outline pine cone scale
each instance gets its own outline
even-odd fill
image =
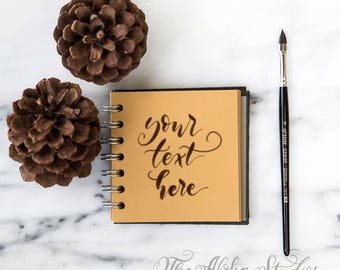
[[[93,62],[93,61],[88,64],[86,70],[90,73],[88,74],[99,75],[102,73],[104,65],[104,60],[100,59]]]
[[[64,12],[60,13],[60,14],[58,18],[58,25],[60,25],[62,29],[63,28],[72,22],[72,19],[67,12]]]
[[[51,129],[53,126],[55,122],[55,119],[48,119],[42,115],[39,115],[37,119],[33,122],[33,127],[39,132],[43,132]]]
[[[69,136],[69,137],[73,136],[73,134],[75,130],[75,128],[71,121],[68,119],[64,118],[60,120],[59,120],[57,124],[57,127],[60,133],[64,136]]]
[[[36,153],[35,152],[32,156],[32,160],[36,163],[40,165],[46,165],[50,164],[54,161],[55,151],[54,151],[45,145],[40,152]]]
[[[85,142],[89,137],[90,131],[90,127],[87,125],[83,125],[79,123],[74,123],[75,129],[74,136],[73,134],[72,138],[75,142],[80,144]]]
[[[120,13],[118,17],[117,22],[121,24],[125,24],[128,27],[130,27],[134,25],[136,21],[135,17],[129,12],[124,11]]]
[[[116,11],[112,6],[108,5],[103,5],[101,8],[101,9],[98,14],[99,14],[99,17],[104,20],[113,23],[111,24],[115,24],[116,18]]]
[[[79,7],[78,7],[75,12],[76,17],[81,21],[83,22],[87,22],[88,18],[90,17],[92,13],[90,9],[87,6],[83,5]]]
[[[74,20],[71,26],[71,30],[75,33],[81,36],[82,36],[89,31],[89,24],[83,22],[79,20],[75,20],[75,22]]]
[[[39,141],[43,140],[49,133],[51,129],[48,129],[42,132],[39,132],[35,129],[31,129],[28,133],[28,137],[31,139],[34,144]]]
[[[74,143],[69,139],[65,139],[65,140],[64,144],[60,147],[57,153],[57,154],[60,159],[64,159],[71,160],[71,158],[77,151],[77,145]]]
[[[13,130],[18,133],[23,132],[28,129],[33,125],[32,121],[32,117],[30,116],[19,116],[11,121],[11,125]]]
[[[57,44],[58,53],[62,55],[63,55],[68,52],[69,48],[71,44],[68,41],[61,37],[61,38],[58,39]]]
[[[68,170],[69,165],[66,161],[58,158],[56,158],[53,163],[45,167],[47,171],[54,174],[58,174],[60,172],[64,172],[67,168]]]
[[[79,59],[88,57],[88,51],[86,47],[83,42],[79,42],[69,48],[69,51],[72,58]]]
[[[79,173],[79,177],[86,177],[90,175],[91,171],[92,168],[91,163],[82,162],[81,165]]]
[[[8,136],[12,144],[17,145],[19,145],[25,142],[28,138],[28,134],[26,132],[16,133],[13,129],[8,131]]]
[[[91,46],[90,52],[90,56],[89,58],[91,62],[95,63],[99,61],[100,59],[101,61],[102,54],[103,52],[103,48],[101,47]]]
[[[28,167],[26,167],[22,165],[23,166],[20,166],[19,170],[22,177],[24,181],[29,182],[31,182],[35,180],[35,174],[31,172],[26,168]]]
[[[66,61],[68,66],[70,67],[75,71],[79,71],[83,68],[89,64],[88,58],[85,57],[77,59],[76,58],[72,58],[72,56],[69,56]]]
[[[36,113],[39,113],[42,109],[42,108],[38,103],[37,105],[36,100],[35,98],[31,98],[25,97],[26,98],[21,98],[23,99],[19,101],[18,105],[21,110],[28,111],[32,111]]]
[[[13,112],[17,115],[26,115],[27,113],[27,111],[22,109],[20,109],[19,104],[19,100],[14,102],[13,102],[12,106]]]
[[[25,160],[25,157],[19,154],[15,146],[16,145],[11,144],[9,148],[9,156],[14,160],[21,163]]]
[[[78,34],[72,31],[71,26],[72,25],[67,25],[63,30],[62,38],[71,43],[76,43],[78,39]]]
[[[77,152],[71,156],[70,160],[73,161],[81,161],[85,158],[89,151],[89,149],[85,147],[81,146],[83,145],[78,145],[77,148]]]
[[[46,139],[41,141],[39,141],[35,143],[34,144],[31,138],[27,138],[24,142],[25,145],[28,150],[29,148],[31,152],[36,153],[40,152],[45,145],[47,144],[47,140]]]
[[[28,88],[24,90],[23,93],[23,97],[31,98],[35,100],[39,97],[38,96],[36,89]]]
[[[109,52],[114,52],[116,50],[116,46],[114,42],[112,40],[108,40],[103,44],[103,48]]]
[[[49,133],[47,136],[47,143],[49,147],[55,149],[59,149],[62,144],[63,146],[64,141],[64,137],[59,132],[55,132],[53,133]]]

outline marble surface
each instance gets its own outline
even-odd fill
[[[65,2],[58,0],[50,1],[36,0],[32,1],[3,1],[0,11],[1,42],[0,47],[0,131],[0,269],[11,269],[165,269],[165,263],[170,256],[185,260],[182,265],[173,257],[174,269],[337,269],[340,262],[340,189],[339,163],[340,111],[340,49],[340,2],[335,0],[316,1],[291,0],[225,1],[179,0],[165,1],[154,0],[134,1],[145,11],[150,28],[147,53],[138,69],[120,83],[100,87],[73,77],[61,64],[52,35],[59,9]],[[19,98],[24,88],[33,86],[42,78],[52,76],[79,83],[85,94],[94,100],[97,106],[105,105],[111,88],[136,88],[246,85],[252,93],[251,119],[250,184],[250,207],[251,217],[249,226],[148,225],[115,225],[111,223],[108,212],[100,207],[104,195],[100,192],[100,171],[108,166],[97,159],[91,177],[81,180],[75,179],[68,188],[56,187],[44,189],[35,184],[22,182],[17,163],[9,159],[7,153],[8,144],[5,119],[11,108],[11,102]],[[282,254],[279,161],[278,110],[279,56],[277,43],[281,28],[285,29],[289,44],[289,75],[291,123],[291,240],[295,255],[286,260]],[[209,261],[215,257],[224,262],[208,268]]]

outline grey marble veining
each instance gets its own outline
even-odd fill
[[[170,257],[183,259],[183,269],[187,270],[201,264],[208,265],[211,260],[228,258],[229,270],[240,270],[242,266],[251,269],[275,269],[267,266],[275,262],[288,267],[280,269],[338,269],[340,262],[340,176],[339,172],[340,102],[340,2],[335,0],[316,1],[290,0],[227,1],[175,0],[171,1],[139,0],[135,1],[146,13],[149,26],[148,51],[139,68],[118,84],[99,86],[79,80],[63,68],[52,35],[59,9],[66,1],[5,1],[0,10],[1,41],[0,46],[0,224],[0,269],[77,269],[125,269],[129,270],[162,269],[160,265]],[[100,176],[100,171],[110,166],[98,159],[94,162],[92,175],[85,179],[75,179],[68,188],[56,187],[44,189],[33,183],[26,183],[21,180],[17,163],[8,158],[8,147],[6,117],[11,112],[11,102],[19,98],[25,88],[32,87],[42,78],[52,76],[79,83],[85,95],[93,99],[97,106],[107,105],[109,89],[155,88],[246,85],[251,92],[250,193],[250,224],[246,226],[148,225],[113,225],[107,210],[101,208],[101,201],[109,197],[100,191],[100,186],[109,182]],[[281,27],[285,30],[288,40],[288,75],[291,121],[291,241],[294,252],[290,262],[282,256],[278,116],[279,59],[277,43]],[[232,258],[239,258],[238,268],[230,268]],[[300,268],[295,264],[309,258]],[[108,119],[103,113],[101,119]]]

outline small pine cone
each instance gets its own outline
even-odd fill
[[[101,148],[99,140],[100,128],[97,109],[91,100],[82,96],[80,87],[76,84],[70,83],[61,83],[57,78],[42,79],[34,89],[29,88],[24,90],[22,98],[13,103],[13,113],[7,117],[8,137],[11,142],[9,149],[9,155],[12,159],[21,163],[20,172],[24,181],[35,181],[46,188],[55,185],[67,186],[71,181],[73,177],[87,177],[91,171],[91,163],[97,156]]]
[[[140,60],[146,51],[146,41],[148,29],[145,19],[144,13],[133,3],[129,0],[72,0],[61,9],[58,21],[54,33],[54,37],[57,43],[57,48],[58,52],[62,57],[62,62],[65,67],[70,70],[73,75],[82,79],[101,85],[111,82],[115,82],[119,81],[139,65]]]

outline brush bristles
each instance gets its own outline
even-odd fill
[[[287,44],[287,41],[284,31],[282,30],[280,35],[279,42],[281,44]]]

